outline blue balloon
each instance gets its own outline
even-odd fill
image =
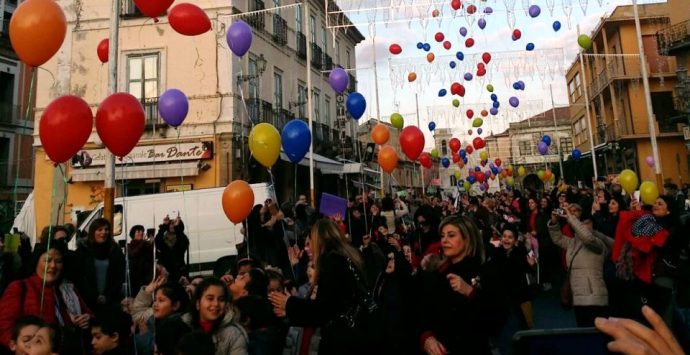
[[[577,161],[581,158],[581,154],[582,154],[580,150],[576,148],[574,150],[573,148],[572,154],[571,152],[572,158],[576,161]]]
[[[281,136],[281,143],[283,150],[292,163],[298,163],[302,160],[308,151],[311,143],[311,133],[307,123],[300,119],[293,119],[284,126]]]
[[[460,149],[459,154],[462,158],[465,158],[467,153],[466,152],[464,149]]]
[[[431,47],[430,48],[430,44],[426,43],[423,46],[423,50],[427,52],[430,51]]]
[[[518,107],[519,105],[519,99],[516,97],[514,96],[509,99],[510,106],[511,105],[513,107]]]
[[[451,66],[449,67],[453,69],[456,68],[456,62],[454,61],[450,61],[449,65]]]
[[[494,116],[498,114],[498,109],[494,107],[493,106],[490,110],[490,114]]]
[[[552,26],[555,32],[559,31],[561,28],[561,23],[559,21],[555,21]]]
[[[469,72],[464,74],[464,79],[467,81],[471,81],[473,79],[473,75]]]
[[[494,101],[493,104],[493,108],[494,108],[498,109],[500,106],[500,102],[498,101]]]
[[[445,89],[440,89],[439,93],[438,94],[439,97],[443,97],[447,94],[447,90]]]
[[[363,95],[358,92],[353,92],[348,95],[346,102],[346,108],[352,117],[357,120],[362,117],[366,109],[366,100]]]
[[[418,49],[423,49],[424,45],[422,42],[418,42],[416,46],[417,46]]]
[[[478,166],[475,166],[475,172],[480,172],[481,170],[482,169]]]
[[[450,166],[450,162],[449,158],[445,157],[443,157],[441,161],[442,164],[444,168],[448,168]]]
[[[459,32],[464,38],[467,34],[467,28],[465,28],[464,26],[459,29]]]
[[[471,175],[470,174],[467,178],[467,181],[471,183],[469,184],[473,184],[477,181],[476,180],[475,176]]]
[[[550,146],[552,142],[551,137],[549,135],[545,135],[542,137],[542,141],[548,146]]]
[[[492,101],[497,101],[497,95],[494,93],[492,93],[490,97]]]
[[[456,58],[461,61],[464,60],[464,56],[463,52],[459,51],[456,54]]]
[[[526,45],[526,50],[529,51],[533,51],[535,49],[535,45],[531,42]]]
[[[462,159],[464,164],[467,164],[468,163],[468,159],[467,156],[464,156]]]
[[[513,89],[518,90],[520,89],[520,84],[519,86],[518,82],[514,82],[512,85]]]
[[[483,30],[486,26],[486,24],[487,24],[485,19],[483,18],[482,18],[478,20],[478,24],[479,28]]]
[[[431,121],[430,123],[429,121],[428,127],[430,131],[434,131],[436,127],[436,126],[435,122]]]
[[[477,128],[477,134],[480,135],[483,133],[483,129],[480,127],[481,128]]]
[[[524,81],[521,81],[521,80],[517,82],[519,86],[519,89],[523,91],[525,90],[525,85]]]

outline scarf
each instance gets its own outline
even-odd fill
[[[82,311],[79,299],[73,284],[69,282],[64,282],[63,280],[58,288],[59,295],[56,300],[55,305],[55,310],[57,319],[60,325],[64,327],[65,322],[61,308],[62,305],[66,308],[67,314],[72,315],[81,315]],[[58,294],[56,292],[56,297]]]
[[[654,216],[650,214],[645,214],[640,217],[633,223],[632,228],[632,234],[634,238],[647,237],[652,236],[664,229],[660,226]]]

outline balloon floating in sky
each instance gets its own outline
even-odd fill
[[[450,166],[450,162],[449,158],[445,157],[443,157],[441,161],[444,168],[448,168]]]
[[[451,3],[451,7],[455,10],[457,11],[458,10],[461,8],[462,4],[460,0],[452,0]]]
[[[480,135],[484,132],[483,131],[482,128],[478,128],[477,130],[477,134]]]
[[[440,15],[440,11],[437,9],[436,9],[432,11],[432,15],[434,18],[439,16]]]
[[[450,41],[446,41],[443,43],[443,47],[447,50],[450,50],[452,46],[451,42]]]
[[[432,121],[428,123],[428,129],[433,132],[434,131],[436,127],[436,123]]]
[[[427,61],[430,63],[434,61],[435,57],[434,53],[428,53],[427,56]]]
[[[471,81],[473,78],[472,74],[468,72],[464,74],[464,79],[467,81]]]
[[[529,15],[533,18],[535,18],[539,16],[541,12],[541,10],[539,6],[537,5],[531,5],[528,10]]]
[[[450,61],[449,65],[452,69],[456,68],[456,64],[457,65],[455,61]]]
[[[362,94],[357,92],[353,92],[348,95],[346,102],[346,109],[355,120],[359,119],[364,113],[366,109],[366,100]]]
[[[469,5],[466,10],[468,14],[473,14],[477,11],[477,7],[474,5]]]
[[[440,89],[438,95],[439,97],[443,97],[447,94],[447,90],[445,89]]]
[[[465,60],[464,59],[464,55],[463,52],[459,51],[456,54],[456,58],[461,61]]]
[[[521,35],[521,31],[519,29],[515,29],[512,34],[512,37],[513,41],[516,41],[520,39],[522,34]]]
[[[489,111],[491,115],[495,116],[496,115],[498,114],[498,109],[494,107],[492,107]]]
[[[542,138],[542,142],[543,142],[548,146],[550,146],[552,142],[551,137],[548,135],[544,135]]]
[[[252,30],[250,26],[246,23],[240,20],[238,20],[231,25],[226,34],[226,40],[232,52],[237,56],[242,57],[249,49],[251,45],[253,37]]]
[[[332,88],[336,93],[341,94],[347,89],[349,82],[349,76],[345,70],[340,67],[336,67],[330,72],[329,77],[329,83]]]
[[[424,44],[423,45],[423,50],[427,52],[430,51],[431,47],[430,44],[426,43]]]
[[[519,100],[518,98],[513,96],[509,100],[510,105],[513,107],[518,107],[519,105]]]
[[[483,125],[483,120],[480,118],[475,118],[472,123],[472,126],[476,128],[477,128]]]
[[[467,35],[467,28],[465,28],[464,26],[459,29],[459,32],[463,37]]]
[[[558,21],[554,21],[552,26],[554,31],[557,32],[561,29],[561,23]]]
[[[538,143],[537,149],[541,155],[544,155],[548,153],[549,146],[544,142],[542,141]]]
[[[495,102],[498,99],[496,94],[494,93],[490,95],[491,100]],[[490,85],[491,87],[490,92],[493,92],[493,87],[494,86]]]
[[[482,18],[478,20],[478,27],[483,30],[486,26],[487,23],[485,19],[483,18]]]
[[[484,63],[488,64],[491,60],[492,58],[490,53],[486,52],[485,51],[482,55],[482,59]]]
[[[474,111],[472,109],[468,109],[466,112],[466,115],[468,119],[471,119],[474,115]]]
[[[491,14],[493,13],[493,9],[492,8],[487,6],[488,7],[485,7],[483,12],[486,14]]]
[[[445,37],[443,33],[441,32],[437,32],[435,35],[435,39],[437,42],[441,42],[443,41]]]
[[[417,159],[422,152],[424,147],[425,141],[424,135],[418,127],[412,126],[407,126],[401,131],[399,139],[399,143],[403,152],[409,159],[413,161]]]
[[[460,103],[461,102],[457,99],[453,99],[452,103],[454,107],[457,107],[455,108],[459,107]]]
[[[531,42],[526,45],[526,50],[528,51],[532,51],[536,48],[535,47],[534,43],[531,43]]]
[[[423,49],[424,45],[422,42],[418,42],[416,46],[418,50],[419,49]]]
[[[493,92],[494,90],[494,88],[492,84],[488,84],[487,87],[486,86],[488,92]]]
[[[492,105],[494,109],[495,107],[497,110],[500,106],[500,102],[498,101],[494,101]]]
[[[404,120],[402,115],[398,113],[393,113],[390,118],[392,126],[398,129],[402,129],[404,125]]]
[[[410,72],[408,75],[408,81],[410,82],[414,82],[417,78],[417,76],[415,72]]]
[[[578,43],[583,49],[588,50],[592,47],[592,41],[590,37],[586,35],[582,34],[577,38]]]
[[[474,46],[474,44],[475,42],[473,38],[467,38],[465,42],[465,46],[468,48],[472,48],[470,47]]]
[[[390,53],[396,55],[401,53],[402,51],[402,47],[398,44],[391,44],[389,48]]]

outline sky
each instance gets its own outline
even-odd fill
[[[422,6],[412,5],[430,1],[400,0],[338,0],[339,4],[366,39],[356,47],[358,91],[367,98],[367,110],[359,123],[377,117],[375,78],[378,85],[378,111],[382,120],[388,123],[390,114],[398,111],[405,119],[405,125],[416,124],[415,92],[418,94],[420,119],[419,126],[425,134],[427,149],[433,146],[432,132],[426,127],[433,120],[438,128],[453,128],[456,137],[467,142],[477,135],[465,113],[467,109],[472,109],[477,117],[482,110],[491,108],[492,103],[485,85],[492,84],[500,102],[499,114],[484,119],[482,137],[503,131],[509,122],[514,122],[551,108],[550,87],[552,88],[555,107],[568,105],[565,72],[577,57],[579,47],[577,43],[577,26],[582,34],[590,34],[604,15],[610,14],[617,5],[630,5],[632,0],[464,0],[465,7],[475,3],[479,9],[474,15],[466,16],[461,11],[454,15],[448,1],[432,0],[436,4]],[[476,63],[486,51],[494,57],[486,66],[487,74],[483,78],[475,77],[470,81],[463,80],[464,72],[471,70],[476,75]],[[522,31],[522,37],[514,42],[505,3],[514,3],[514,27]],[[466,95],[462,98],[450,95],[450,84],[456,80],[466,87]],[[383,5],[391,3],[404,10],[397,13],[398,22],[391,23],[385,19],[391,12]],[[430,65],[426,60],[427,52],[416,48],[418,42],[429,43],[436,58]],[[447,50],[433,38],[437,32],[443,33],[446,40],[450,41],[452,48]],[[541,14],[533,19],[524,10],[532,5],[540,6]],[[390,44],[399,44],[403,50],[400,55],[392,55],[389,51]],[[525,90],[514,90],[511,84],[516,80],[524,80]],[[522,103],[516,108],[510,107],[508,101],[514,95]],[[417,79],[413,84],[406,80],[409,71],[416,71]],[[469,36],[476,40],[473,48],[466,48],[464,42]],[[482,31],[478,26],[479,17],[485,18],[487,25]],[[462,63],[454,57],[458,50],[464,53],[465,59]],[[462,37],[458,30],[463,26],[468,29],[468,37]],[[480,15],[486,6],[493,8],[493,14]],[[552,25],[557,19],[562,25],[559,31],[554,31]],[[525,48],[530,41],[537,49],[528,53]],[[453,97],[460,99],[460,108],[455,108],[452,104]],[[569,21],[564,12],[570,3],[572,9]],[[439,97],[439,91],[444,87],[449,93],[444,97]],[[662,2],[664,0],[639,0],[639,3]],[[449,68],[451,59],[457,63],[456,69]],[[374,47],[376,51],[376,75],[374,75]],[[439,16],[433,17],[433,9],[439,9]],[[467,129],[473,129],[473,136],[468,136]],[[580,4],[587,4],[584,14]],[[548,8],[553,3],[553,15]],[[363,9],[378,7],[376,11]]]

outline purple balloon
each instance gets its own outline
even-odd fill
[[[464,79],[467,81],[471,81],[473,79],[473,75],[469,72],[464,74]]]
[[[540,154],[543,155],[547,154],[548,152],[549,147],[548,146],[545,142],[541,141],[538,145],[537,148]]]
[[[484,29],[486,27],[486,23],[487,24],[485,19],[482,18],[478,20],[478,26],[480,29]]]
[[[484,132],[483,131],[482,128],[478,128],[477,130],[477,134],[480,135]]]
[[[465,28],[464,26],[459,29],[459,32],[463,37],[467,35],[467,28]]]
[[[177,89],[168,89],[159,97],[158,104],[158,110],[163,120],[171,126],[176,127],[180,126],[187,116],[189,107],[187,96],[181,91]]]
[[[349,77],[346,71],[342,67],[337,67],[330,72],[329,77],[329,83],[335,92],[341,94],[347,89],[349,82]]]
[[[253,36],[251,27],[246,23],[240,20],[238,20],[231,25],[227,32],[226,36],[226,40],[232,52],[236,55],[240,57],[247,53],[247,52],[251,46]]]
[[[493,9],[492,8],[487,6],[488,7],[484,8],[484,13],[488,14],[492,14],[493,13]]]
[[[494,116],[498,114],[498,109],[494,107],[493,106],[490,110],[490,114]]]
[[[537,5],[533,5],[531,6],[530,6],[528,11],[530,16],[533,18],[534,18],[538,17],[541,12],[541,10],[539,6]]]
[[[519,100],[518,98],[513,96],[509,100],[510,105],[513,107],[518,107],[519,105]]]

